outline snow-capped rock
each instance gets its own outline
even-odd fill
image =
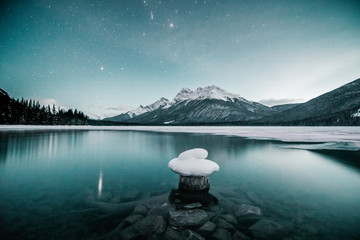
[[[209,190],[210,186],[207,176],[211,174],[216,171],[219,171],[219,167],[218,164],[210,160],[204,159],[208,156],[208,152],[204,149],[198,148],[193,149],[181,153],[178,157],[173,159],[168,163],[168,167],[174,172],[180,175],[179,182],[179,189],[194,191],[201,190]]]
[[[171,160],[168,164],[169,168],[173,171],[183,176],[207,176],[216,171],[219,171],[219,165],[214,162],[210,160],[204,159],[208,156],[208,152],[204,149],[198,148],[188,150],[182,153],[176,158]]]

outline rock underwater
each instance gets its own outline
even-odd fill
[[[110,215],[117,217],[119,223],[114,230],[98,239],[118,240],[143,239],[158,240],[168,239],[172,240],[191,239],[223,239],[235,240],[242,239],[291,239],[289,233],[278,223],[267,218],[262,211],[247,195],[245,191],[228,189],[227,186],[215,187],[213,195],[209,193],[209,186],[208,175],[219,170],[219,165],[205,158],[209,155],[205,149],[192,149],[182,153],[176,158],[170,161],[168,165],[170,169],[180,175],[179,184],[179,189],[172,189],[170,193],[141,199],[137,193],[133,201],[121,202],[117,204],[109,202],[98,202],[95,197],[88,198],[88,205]],[[123,201],[128,200],[123,197]]]

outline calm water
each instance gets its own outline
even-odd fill
[[[265,216],[282,224],[294,239],[360,239],[360,169],[356,164],[359,152],[331,151],[319,152],[297,149],[286,148],[287,144],[281,142],[248,140],[236,137],[217,136],[205,134],[160,133],[124,131],[2,131],[0,141],[0,230],[2,239],[96,239],[115,228],[120,220],[106,215],[87,205],[87,200],[90,196],[105,202],[117,203],[134,199],[142,199],[169,192],[177,186],[178,176],[169,170],[167,166],[168,161],[183,151],[195,147],[206,148],[209,152],[209,159],[216,161],[220,166],[220,171],[210,176],[211,186],[210,193],[216,193],[217,189],[240,189],[263,210]]]

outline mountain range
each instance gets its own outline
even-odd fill
[[[360,125],[360,78],[354,81],[304,103],[294,104],[287,104],[270,107],[264,105],[260,103],[247,100],[236,94],[230,93],[216,86],[210,86],[202,88],[198,88],[194,91],[188,88],[183,88],[171,101],[165,98],[161,98],[157,101],[147,106],[141,106],[135,109],[104,120],[109,121],[133,124],[168,125],[209,124],[264,125]]]

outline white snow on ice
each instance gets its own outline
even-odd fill
[[[196,149],[191,149],[184,152],[179,155],[178,158],[172,159],[168,164],[169,168],[173,171],[183,176],[206,176],[216,171],[219,171],[219,165],[214,162],[210,160],[204,159],[208,156],[208,152],[204,149],[198,148],[194,148]]]
[[[353,113],[352,116],[353,117],[360,117],[360,109],[358,109],[357,112]]]
[[[101,130],[124,131],[140,131],[163,132],[174,132],[208,134],[243,137],[247,138],[265,140],[276,140],[291,143],[296,143],[299,149],[300,143],[305,144],[303,148],[308,149],[312,148],[323,149],[360,150],[360,127],[236,127],[238,126],[230,127],[186,126],[40,126],[18,125],[0,125],[0,131],[19,130],[23,131],[30,130]],[[311,146],[304,143],[318,143],[317,146],[313,144]]]

